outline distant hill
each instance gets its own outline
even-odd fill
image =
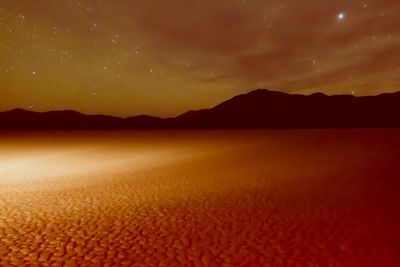
[[[102,115],[87,115],[74,111],[65,111],[35,112],[20,109],[16,109],[0,113],[0,129],[7,130],[27,130],[31,129],[44,130],[49,129],[72,130],[85,129],[89,130],[112,129],[262,129],[285,128],[400,128],[400,92],[383,94],[376,96],[357,97],[349,95],[340,95],[328,96],[321,93],[307,95],[290,94],[262,89],[258,89],[249,93],[236,96],[212,108],[195,111],[190,111],[174,118],[160,118],[144,115],[124,118]]]
[[[24,129],[22,130],[31,129],[118,129],[124,126],[124,120],[120,118],[110,116],[98,115],[87,115],[74,111],[66,110],[68,111],[56,111],[42,112],[42,113],[23,110],[24,109],[14,109],[12,110],[0,113],[0,129],[7,129],[11,130]]]

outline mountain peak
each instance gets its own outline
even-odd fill
[[[8,111],[5,112],[12,113],[30,113],[34,111],[30,111],[20,108],[15,108],[13,109],[12,109]]]
[[[283,92],[279,91],[275,91],[266,89],[254,89],[256,90],[251,91],[243,95],[288,95],[288,93]]]
[[[315,92],[317,93],[314,93],[308,96],[315,97],[327,97],[327,95],[323,93],[319,92]]]
[[[213,108],[187,112],[174,118],[162,119],[145,115],[132,117],[124,119],[105,115],[87,115],[71,110],[43,112],[36,112],[19,109],[15,109],[5,112],[0,112],[0,129],[14,130],[19,129],[29,130],[36,129],[90,129],[94,130],[107,129],[260,129],[285,128],[400,128],[400,92],[383,94],[378,96],[358,97],[350,95],[337,95],[329,96],[322,93],[316,93],[309,95],[291,94],[263,89],[259,89],[236,96],[218,105]]]

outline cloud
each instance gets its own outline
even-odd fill
[[[288,80],[298,78],[298,84],[290,84],[296,88],[303,88],[339,83],[349,75],[362,73],[366,78],[373,73],[391,70],[397,67],[395,50],[399,48],[399,36],[400,23],[396,18],[395,12],[400,13],[400,8],[389,3],[375,2],[366,8],[360,3],[348,3],[349,1],[292,1],[282,5],[281,1],[197,1],[137,1],[132,5],[134,20],[139,30],[147,36],[161,56],[169,57],[171,52],[176,57],[189,54],[195,65],[200,71],[213,69],[216,73],[214,79],[206,78],[207,81],[225,80],[229,77],[240,80],[247,84],[266,82],[277,85],[278,81],[286,85]],[[340,11],[347,15],[342,22],[336,18]]]

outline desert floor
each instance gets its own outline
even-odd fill
[[[273,130],[269,131],[153,131],[97,132],[0,132],[0,265],[63,265],[101,265],[231,266],[400,266],[400,130]]]

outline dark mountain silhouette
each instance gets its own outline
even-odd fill
[[[280,92],[258,89],[247,94],[239,95],[218,105],[213,108],[187,112],[174,118],[159,118],[145,115],[123,118],[101,115],[87,115],[74,111],[51,111],[42,113],[16,109],[0,113],[0,129],[6,130],[53,129],[67,130],[82,129],[261,129],[284,128],[400,128],[400,92],[383,94],[376,96],[357,97],[349,95],[339,95],[329,96],[319,93],[308,95],[289,94]]]
[[[14,109],[9,111],[0,113],[0,129],[54,129],[117,129],[124,126],[124,120],[120,118],[110,116],[98,115],[87,115],[74,111],[67,110],[65,111],[36,112],[28,111],[21,109]]]
[[[280,92],[258,89],[247,94],[235,96],[231,99],[220,104],[213,108],[187,118],[175,118],[181,122],[177,125],[184,125],[190,128],[369,128],[373,127],[380,128],[387,128],[400,127],[400,92],[375,96],[356,97],[351,95],[340,95],[328,96],[321,93],[316,93],[308,96],[304,95],[289,94]]]

